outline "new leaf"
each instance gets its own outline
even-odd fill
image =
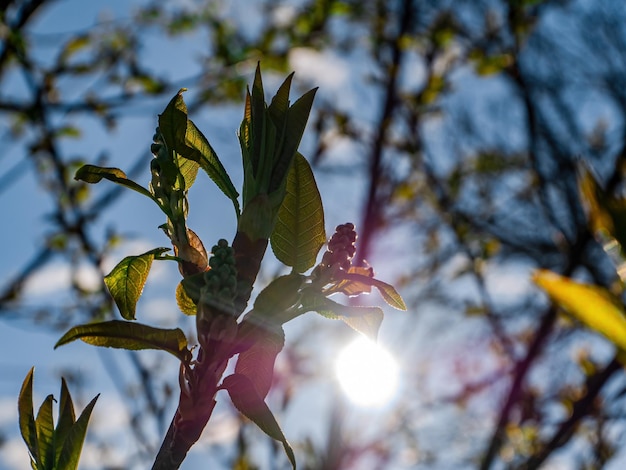
[[[285,451],[294,470],[296,469],[296,463],[293,451],[279,425],[268,406],[259,395],[254,385],[246,376],[238,374],[234,374],[225,378],[221,387],[227,390],[234,405],[241,413],[256,424],[261,430],[274,439],[282,443]]]
[[[384,315],[382,309],[378,307],[354,306],[346,306],[327,298],[324,294],[312,292],[304,292],[302,300],[302,313],[309,311],[314,311],[323,316],[333,319],[339,319],[355,330],[366,336],[373,341],[377,341],[377,337]]]
[[[79,459],[86,434],[88,424],[90,417],[99,395],[97,395],[85,408],[78,419],[69,430],[66,436],[62,442],[63,446],[60,451],[56,467],[58,469],[77,470]]]
[[[270,240],[273,252],[282,263],[293,268],[295,272],[304,272],[314,265],[318,254],[326,239],[322,201],[311,169],[307,161],[301,154],[297,153],[287,179],[286,195],[280,208],[276,224]]]
[[[123,318],[127,320],[135,320],[136,305],[142,292],[154,258],[170,249],[161,247],[151,250],[139,256],[129,256],[120,261],[109,274],[105,276],[104,281],[120,312]]]
[[[188,119],[187,108],[182,96],[185,89],[181,89],[169,103],[164,111],[159,117],[159,129],[169,150],[174,152],[182,158],[178,159],[178,165],[186,185],[185,189],[189,189],[194,181],[198,166],[203,169],[225,195],[233,202],[237,215],[239,215],[238,193],[217,155],[206,138],[192,121]]]
[[[112,321],[80,325],[72,328],[56,343],[55,348],[79,339],[91,345],[131,350],[155,349],[169,352],[184,362],[188,362],[191,354],[187,347],[187,340],[183,332],[179,328],[173,329],[161,329],[138,323],[113,320]]]
[[[27,445],[31,458],[35,463],[40,461],[39,450],[33,406],[33,398],[32,394],[33,376],[34,368],[31,368],[24,381],[19,395],[18,402],[19,424],[21,434]]]
[[[92,165],[85,165],[78,169],[75,175],[75,179],[92,184],[99,183],[103,178],[134,190],[137,192],[146,196],[153,200],[155,200],[152,194],[145,188],[127,178],[126,174],[121,170],[117,168],[109,168]]]
[[[37,467],[43,469],[54,468],[54,459],[55,453],[54,444],[54,428],[52,406],[54,399],[52,395],[48,395],[40,407],[35,422],[36,426],[40,460]]]
[[[348,273],[344,274],[340,282],[329,290],[329,293],[341,292],[349,296],[354,296],[363,293],[369,293],[371,286],[377,288],[383,298],[388,305],[399,310],[406,311],[407,309],[405,302],[393,286],[368,275],[360,274],[366,269],[359,267],[351,267]]]
[[[98,395],[89,403],[77,421],[76,421],[71,397],[64,379],[62,381],[57,428],[54,427],[52,405],[55,400],[52,395],[48,395],[42,404],[35,419],[33,415],[32,396],[33,368],[31,369],[25,378],[19,398],[18,404],[20,427],[24,439],[27,444],[31,457],[31,468],[38,470],[51,470],[55,469],[72,470],[77,469],[89,419]]]

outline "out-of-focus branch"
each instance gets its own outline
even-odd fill
[[[382,161],[389,128],[393,120],[393,114],[397,104],[398,96],[398,77],[405,55],[402,45],[403,37],[408,33],[413,21],[415,7],[412,0],[403,0],[398,16],[398,24],[396,33],[390,42],[391,58],[385,77],[385,83],[384,100],[381,112],[376,128],[376,134],[371,146],[371,150],[368,160],[369,167],[368,176],[369,180],[367,194],[359,231],[360,236],[356,258],[360,262],[368,257],[374,235],[381,221],[381,214],[384,209],[380,196],[381,185],[385,178]]]
[[[622,370],[623,366],[615,356],[603,369],[587,378],[585,385],[586,391],[585,395],[576,401],[573,405],[570,417],[561,424],[550,439],[547,441],[539,451],[534,453],[528,460],[519,467],[520,470],[533,470],[538,469],[541,465],[549,456],[553,452],[567,443],[572,436],[580,422],[586,417],[594,406],[597,399],[604,386],[615,373]]]
[[[523,383],[533,363],[540,353],[543,345],[552,330],[554,324],[557,317],[557,311],[556,307],[550,307],[543,315],[539,326],[535,333],[531,342],[523,359],[517,363],[509,391],[506,399],[499,413],[499,418],[480,466],[480,470],[488,470],[491,466],[495,458],[503,443],[505,435],[505,429],[514,406],[518,401],[521,395]]]

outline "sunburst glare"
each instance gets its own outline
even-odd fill
[[[396,361],[389,352],[375,343],[363,337],[360,337],[348,345],[341,351],[336,360],[335,367],[337,378],[343,390],[351,401],[356,405],[373,407],[385,405],[394,397],[398,387],[399,368]]]

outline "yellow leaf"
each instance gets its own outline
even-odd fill
[[[547,270],[537,270],[533,277],[533,281],[547,293],[551,299],[589,328],[602,334],[619,348],[626,351],[626,313],[624,309],[624,305],[607,290],[599,286],[580,283]]]

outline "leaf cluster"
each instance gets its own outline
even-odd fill
[[[168,352],[181,360],[181,402],[172,426],[184,426],[184,421],[195,422],[201,414],[207,421],[213,408],[208,399],[221,389],[227,390],[235,407],[271,437],[282,442],[288,457],[295,469],[294,454],[265,400],[271,386],[275,359],[284,346],[283,324],[311,310],[329,318],[340,319],[353,328],[375,340],[384,313],[379,307],[347,306],[330,299],[335,293],[351,297],[370,293],[372,287],[378,289],[385,301],[394,308],[406,310],[404,301],[392,286],[374,278],[373,269],[352,265],[357,235],[352,224],[339,225],[320,263],[314,266],[326,239],[322,201],[309,162],[297,151],[316,94],[314,88],[290,105],[289,94],[293,74],[289,75],[268,106],[265,102],[260,70],[258,66],[251,91],[247,91],[244,115],[239,134],[244,170],[242,210],[237,199],[239,195],[211,145],[188,117],[181,89],[169,103],[159,118],[151,149],[154,157],[150,165],[153,180],[147,189],[126,177],[123,170],[86,165],[77,171],[76,178],[90,184],[105,179],[136,191],[152,200],[167,218],[162,227],[174,247],[174,256],[166,255],[168,248],[159,247],[139,255],[126,257],[103,279],[123,319],[74,326],[57,343],[57,347],[79,339],[93,345],[133,350],[156,349]],[[183,278],[176,291],[177,303],[184,314],[195,315],[199,348],[195,360],[182,330],[158,328],[136,322],[136,307],[154,260],[172,260],[178,263]],[[233,203],[239,228],[235,240],[245,239],[249,242],[234,249],[223,239],[214,246],[209,257],[200,238],[187,225],[188,205],[187,192],[194,183],[200,167]],[[244,282],[242,267],[249,259],[262,259],[269,239],[276,258],[292,270],[290,274],[277,278],[259,293],[252,308],[238,320],[243,311],[235,308],[238,283]],[[234,373],[219,382],[229,360],[238,354]],[[184,437],[187,446],[192,444],[199,435]],[[205,423],[199,422],[192,427],[201,430]],[[257,272],[247,273],[255,278]]]
[[[78,418],[76,418],[72,399],[64,379],[62,379],[59,404],[58,421],[55,428],[53,416],[53,408],[54,396],[48,395],[43,401],[35,417],[33,409],[33,385],[34,367],[28,373],[23,383],[18,400],[19,424],[21,434],[28,447],[33,470],[76,470],[77,468],[90,417],[98,397],[97,396],[87,405]]]

